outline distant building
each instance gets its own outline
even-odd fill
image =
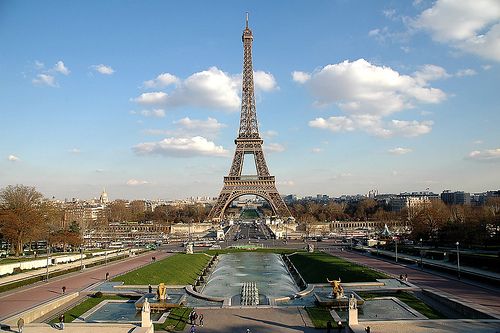
[[[109,201],[108,195],[105,189],[104,188],[101,194],[99,199],[99,203],[105,205],[110,202]]]
[[[284,195],[283,199],[285,203],[290,204],[296,202],[298,200],[297,195],[293,194],[290,194],[285,196]]]
[[[441,193],[441,199],[445,204],[450,205],[470,205],[471,203],[471,198],[470,193],[467,193],[462,191],[458,191],[452,192],[450,190],[446,190]]]
[[[428,191],[424,191],[422,192],[404,192],[394,196],[389,200],[389,205],[392,211],[398,212],[404,209],[408,209],[410,211],[418,210],[426,205],[430,205],[433,200],[439,200],[439,195]]]

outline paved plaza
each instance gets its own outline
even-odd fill
[[[276,333],[321,332],[314,328],[305,310],[297,307],[290,307],[288,308],[238,308],[216,309],[197,309],[198,314],[204,314],[204,326],[195,328],[197,333],[218,333],[222,332],[241,333],[246,333],[249,328],[252,333]],[[191,325],[187,325],[184,332],[190,332]]]

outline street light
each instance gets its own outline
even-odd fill
[[[46,270],[46,282],[50,281],[49,280],[49,265],[50,249],[49,241],[47,238],[47,249],[46,253],[47,257]]]
[[[398,240],[399,239],[395,238],[395,261],[397,264],[398,260],[398,252],[397,250]]]
[[[456,245],[457,253],[457,271],[458,279],[462,278],[460,276],[460,266],[459,249],[459,242],[457,241],[455,245]]]
[[[83,248],[84,247],[80,246],[80,270],[82,273],[83,269]]]
[[[422,249],[423,245],[423,241],[421,237],[420,240],[420,262],[421,270],[423,270],[423,251]]]

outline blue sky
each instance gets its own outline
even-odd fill
[[[336,1],[80,1],[0,1],[0,187],[18,183],[36,186],[45,196],[93,198],[105,187],[111,198],[179,198],[202,195],[217,196],[230,166],[238,129],[242,60],[241,36],[246,11],[250,13],[250,27],[254,33],[253,56],[259,125],[271,174],[275,175],[280,193],[304,195],[322,193],[333,195],[363,193],[376,188],[380,193],[444,189],[478,191],[500,188],[499,82],[500,78],[500,3],[495,0],[449,1]]]

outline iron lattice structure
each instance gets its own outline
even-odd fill
[[[252,57],[252,48],[253,36],[251,31],[248,26],[248,17],[247,15],[246,27],[243,33],[242,38],[244,49],[244,56],[242,90],[242,98],[240,124],[238,136],[235,141],[236,149],[228,177],[224,177],[224,185],[216,203],[213,207],[208,218],[211,220],[221,220],[228,205],[237,198],[243,195],[256,195],[266,200],[270,205],[275,215],[285,218],[291,217],[290,212],[280,195],[276,187],[275,181],[275,177],[270,175],[269,172],[262,147],[263,141],[259,134],[256,110],[254,87]],[[257,173],[257,175],[242,175],[244,157],[252,154],[254,159]]]

